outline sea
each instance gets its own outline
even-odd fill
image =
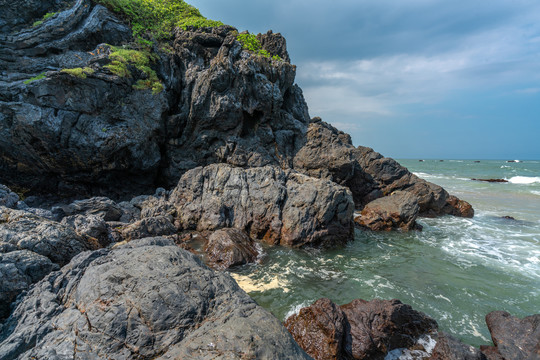
[[[232,274],[242,288],[258,303],[282,320],[324,296],[339,304],[344,304],[356,299],[397,299],[434,318],[442,330],[473,346],[493,344],[484,319],[490,311],[503,310],[519,317],[540,313],[540,161],[474,160],[430,160],[406,159],[398,161],[419,177],[442,186],[450,193],[471,203],[475,210],[475,216],[471,219],[448,216],[432,219],[422,218],[418,221],[423,227],[423,231],[380,233],[356,230],[354,240],[345,246],[329,250],[306,249],[266,248],[260,263],[239,268]],[[506,179],[506,183],[490,183],[471,180],[472,178],[489,179]]]

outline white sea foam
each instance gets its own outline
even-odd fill
[[[540,196],[540,191],[533,191],[535,190],[531,191],[532,194]]]
[[[534,177],[520,176],[516,176],[509,179],[507,180],[511,183],[516,184],[531,184],[540,183],[540,177]]]
[[[289,310],[285,316],[285,317],[284,321],[293,315],[297,315],[300,311],[303,308],[311,305],[314,301],[310,300],[309,301],[305,301],[299,304],[295,305]]]

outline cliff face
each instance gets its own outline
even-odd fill
[[[159,184],[171,189],[185,172],[196,167],[219,163],[246,168],[276,166],[335,182],[350,189],[357,209],[361,210],[367,203],[398,190],[412,193],[419,206],[419,215],[434,216],[445,214],[472,216],[472,210],[438,186],[419,179],[397,163],[365,147],[354,148],[348,135],[317,119],[311,120],[300,88],[294,84],[295,66],[290,64],[284,37],[279,34],[259,34],[258,39],[263,49],[275,57],[263,57],[243,49],[236,30],[230,26],[174,31],[169,42],[154,43],[152,50],[132,50],[135,43],[130,27],[109,10],[88,0],[77,0],[72,5],[56,1],[38,2],[30,0],[2,6],[0,44],[0,183],[40,192],[80,196],[102,194],[119,197],[153,191]],[[50,14],[38,22],[46,11]]]
[[[220,161],[246,167],[261,166],[271,164],[290,167],[295,152],[303,145],[309,116],[301,91],[294,83],[295,67],[287,62],[250,55],[236,39],[236,29],[227,26],[195,31],[178,30],[167,48],[153,47],[154,62],[150,62],[165,89],[158,93],[134,88],[138,81],[149,77],[134,64],[128,63],[129,76],[118,76],[108,66],[116,60],[113,45],[121,45],[132,41],[130,28],[104,7],[85,0],[77,0],[74,5],[36,26],[29,25],[43,14],[32,11],[26,2],[5,6],[11,11],[3,13],[3,29],[8,29],[0,37],[0,120],[1,182],[46,192],[81,193],[134,193],[156,187],[157,182],[171,187],[187,169]],[[261,34],[261,42],[284,59],[288,59],[283,38],[278,34]],[[56,2],[49,2],[47,12],[58,10]],[[77,75],[69,69],[80,70]]]

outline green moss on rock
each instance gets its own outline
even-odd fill
[[[62,69],[61,72],[69,74],[69,75],[84,79],[88,77],[86,76],[94,73],[93,69],[89,67],[83,67],[85,68],[80,68]]]

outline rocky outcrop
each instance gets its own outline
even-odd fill
[[[47,359],[68,357],[75,358],[229,359],[251,358],[264,359],[308,359],[279,321],[260,307],[243,292],[229,275],[209,270],[194,256],[162,238],[150,238],[136,241],[114,250],[100,250],[81,254],[59,271],[51,274],[32,288],[18,304],[12,315],[3,326],[0,333],[0,349],[3,359],[21,359],[34,358]]]
[[[147,217],[119,229],[120,234],[124,240],[128,240],[139,239],[147,237],[174,235],[177,231],[176,227],[172,224],[169,218],[164,216],[156,216],[154,217]]]
[[[404,191],[410,193],[417,198],[420,216],[437,216],[446,214],[469,217],[473,215],[472,207],[467,211],[460,210],[469,204],[451,196],[441,187],[419,178],[400,165],[394,159],[386,158],[369,148],[360,146],[355,148],[349,136],[315,117],[309,125],[306,145],[295,155],[294,164],[295,169],[315,177],[329,179],[350,188],[357,208],[360,210],[368,203],[378,198],[391,194],[396,191]]]
[[[27,250],[18,250],[6,253],[0,253],[0,321],[9,316],[11,304],[20,293],[28,289],[30,285],[37,282],[54,270],[58,270],[59,266],[53,263],[46,257]]]
[[[191,170],[182,177],[171,195],[170,200],[177,208],[177,227],[187,230],[214,230],[226,227],[232,227],[245,230],[252,239],[261,239],[268,243],[296,247],[307,245],[332,245],[348,242],[352,237],[352,215],[354,206],[349,190],[332,182],[313,178],[292,171],[270,166],[258,168],[244,169],[222,164],[218,164]]]
[[[105,44],[122,45],[132,41],[131,29],[107,9],[88,0],[77,0],[68,10],[58,1],[45,1],[32,8],[29,0],[11,6],[1,5],[2,20],[0,26],[6,33],[0,35],[0,134],[3,139],[0,143],[0,182],[48,192],[84,195],[103,193],[114,195],[142,193],[156,187],[157,182],[172,187],[186,170],[216,162],[225,162],[240,166],[260,166],[269,164],[289,166],[295,153],[303,144],[309,116],[300,88],[294,85],[295,67],[289,63],[284,38],[278,34],[259,35],[263,46],[273,55],[279,55],[284,61],[255,56],[244,50],[236,38],[236,29],[226,26],[189,31],[177,30],[169,43],[168,53],[155,46],[156,61],[152,64],[165,90],[160,93],[134,89],[133,85],[145,75],[134,69],[130,77],[120,77],[109,70],[111,47]],[[59,12],[39,25],[32,26],[32,21],[55,11]],[[74,76],[61,70],[90,68],[84,75]]]
[[[407,231],[415,229],[421,229],[421,226],[415,222],[419,212],[419,207],[417,199],[413,194],[401,191],[397,191],[391,195],[377,199],[367,204],[363,209],[360,216],[355,218],[355,222],[362,227],[376,231],[385,231],[398,230]]]
[[[490,360],[503,359],[507,360],[536,359],[540,359],[540,314],[525,317],[521,319],[515,317],[504,311],[495,311],[486,315],[486,322],[495,348],[483,347],[482,349]]]
[[[26,211],[16,210],[0,207],[0,245],[4,244],[12,249],[6,252],[18,250],[28,250],[49,258],[52,262],[61,266],[65,265],[76,255],[84,251],[96,249],[100,247],[98,243],[90,238],[86,238],[77,234],[73,228],[48,219],[42,218]]]
[[[486,360],[486,356],[478,349],[464,343],[452,336],[443,332],[439,332],[437,338],[437,342],[429,359],[432,360]]]
[[[316,359],[382,359],[393,349],[412,347],[422,335],[433,333],[437,330],[437,324],[434,320],[422,313],[415,311],[408,305],[402,303],[398,300],[377,300],[368,301],[357,299],[346,305],[338,306],[327,299],[321,299],[309,307],[301,309],[299,313],[287,319],[285,325],[299,344],[308,354]]]
[[[230,228],[226,228],[217,231],[213,233],[208,237],[208,241],[204,250],[209,263],[211,267],[221,270],[228,269],[235,266],[256,262],[260,252],[257,248],[254,241],[248,237],[246,233],[242,230]]]
[[[0,206],[11,208],[15,207],[17,203],[19,200],[19,196],[11,191],[9,188],[4,185],[0,184]]]

